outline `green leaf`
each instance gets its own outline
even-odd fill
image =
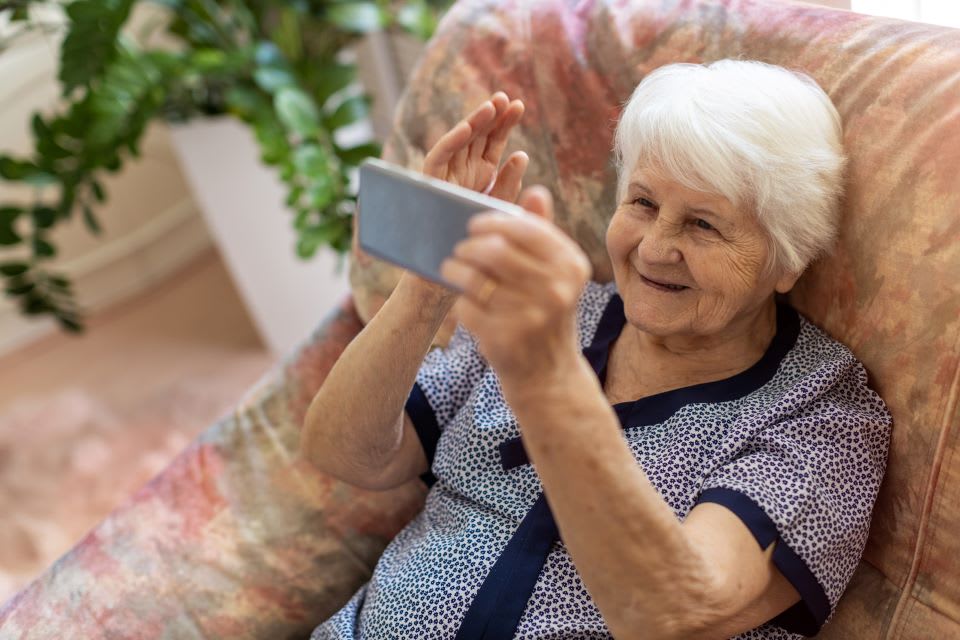
[[[349,97],[341,103],[330,117],[326,119],[325,123],[328,130],[332,131],[344,126],[351,124],[366,117],[368,113],[371,100],[369,96],[364,95]]]
[[[119,33],[130,12],[133,0],[75,0],[66,5],[66,12],[70,19],[68,32],[61,46],[59,79],[63,86],[62,94],[67,97],[77,86],[87,86],[103,75],[106,69],[118,54]]]
[[[255,63],[260,67],[272,66],[281,67],[286,65],[286,60],[278,46],[274,42],[267,40],[262,40],[257,45],[255,55]]]
[[[0,265],[0,274],[7,276],[18,276],[28,271],[29,265],[22,262],[7,262]]]
[[[343,148],[337,147],[335,150],[338,156],[344,164],[356,166],[363,162],[366,158],[373,157],[379,157],[381,150],[380,144],[371,142],[348,148]]]
[[[52,137],[52,132],[44,121],[40,113],[34,113],[30,123],[36,140],[38,141],[48,139]]]
[[[309,225],[312,212],[309,208],[301,208],[295,217],[294,222],[294,228],[299,231],[305,230]]]
[[[44,229],[51,227],[55,222],[57,218],[57,212],[54,208],[46,206],[35,206],[32,211],[33,220],[36,227]]]
[[[306,234],[300,236],[297,242],[296,249],[297,255],[304,260],[311,258],[315,253],[321,241],[315,236]]]
[[[284,87],[275,95],[274,102],[278,117],[287,129],[304,137],[310,137],[316,134],[320,129],[319,114],[316,106],[310,97],[298,88]]]
[[[308,205],[319,209],[325,207],[332,202],[335,195],[332,185],[332,181],[328,179],[317,179],[306,191]]]
[[[314,93],[318,103],[323,105],[334,94],[350,85],[356,79],[356,65],[347,64],[331,63],[316,68],[314,82],[307,86],[314,86]]]
[[[283,69],[268,67],[263,67],[257,69],[254,73],[254,79],[259,87],[265,91],[272,94],[285,87],[296,87],[296,80],[291,73]]]
[[[303,44],[301,34],[302,28],[302,17],[296,7],[288,6],[280,10],[279,20],[271,35],[277,45],[288,60],[300,60],[303,56]]]
[[[62,186],[60,202],[57,207],[57,213],[59,218],[68,219],[71,215],[75,197],[75,187],[74,183],[65,179]]]
[[[35,283],[31,282],[21,283],[22,284],[9,285],[5,288],[5,292],[12,295],[22,295],[28,293],[34,289],[35,289]]]
[[[84,222],[91,232],[97,235],[100,235],[102,231],[89,205],[83,204],[82,209]]]
[[[15,221],[24,210],[16,207],[0,207],[0,245],[12,245],[22,242],[22,237],[15,231],[14,227]]]
[[[407,3],[407,4],[401,8],[397,16],[397,20],[404,29],[425,41],[432,37],[437,25],[437,19],[435,14],[431,8],[422,0]]]
[[[68,317],[57,316],[57,318],[63,328],[68,331],[75,333],[82,333],[85,331],[84,326],[73,319]]]
[[[0,156],[0,177],[12,181],[19,181],[36,186],[43,186],[49,184],[55,183],[57,180],[55,176],[41,170],[38,166],[33,163],[24,161],[19,161],[8,156]]]
[[[49,276],[48,281],[52,287],[63,290],[68,291],[72,288],[72,284],[66,279],[62,277],[58,276]]]
[[[33,241],[33,249],[35,255],[45,257],[55,257],[57,252],[54,246],[44,239],[38,236],[34,236]]]
[[[27,315],[36,315],[54,310],[54,308],[46,298],[36,295],[35,291],[27,294],[22,304],[22,311]]]
[[[227,54],[221,50],[205,48],[193,52],[190,57],[189,65],[201,73],[207,73],[222,69],[226,64],[228,60]]]
[[[253,120],[256,113],[262,109],[263,102],[259,92],[254,89],[243,86],[232,86],[227,92],[225,97],[228,110],[243,119],[249,122]]]
[[[302,259],[311,257],[318,247],[322,244],[328,245],[335,249],[340,250],[349,246],[351,238],[351,224],[349,218],[337,217],[324,217],[319,223],[309,227],[302,231],[298,245],[303,245],[304,253],[298,253]]]
[[[261,159],[268,164],[277,164],[285,160],[290,152],[290,146],[287,140],[286,134],[279,123],[274,120],[260,119],[255,126],[256,138],[261,147],[262,152]]]
[[[106,199],[106,195],[104,190],[102,186],[99,182],[95,180],[91,180],[90,187],[91,185],[91,190],[97,202],[103,203]]]
[[[385,14],[375,2],[345,2],[340,4],[335,4],[327,8],[327,19],[338,27],[348,32],[361,33],[367,33],[381,29],[387,22]]]
[[[309,177],[312,180],[315,176],[326,174],[329,170],[329,157],[324,149],[319,145],[310,143],[301,145],[294,150],[293,159],[294,165],[299,173]]]
[[[286,206],[291,207],[295,206],[300,199],[303,194],[304,189],[300,186],[293,186],[289,191],[286,197],[285,202]]]

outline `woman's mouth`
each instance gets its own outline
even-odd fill
[[[641,275],[641,278],[646,285],[658,290],[668,292],[679,292],[688,289],[688,286],[659,282]]]

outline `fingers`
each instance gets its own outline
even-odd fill
[[[522,180],[529,164],[529,157],[524,151],[517,151],[510,155],[500,170],[489,195],[510,202],[516,202],[522,187]]]
[[[534,185],[522,193],[519,197],[518,204],[526,210],[548,221],[553,222],[555,217],[552,195],[548,189],[541,185]]]
[[[492,103],[495,109],[495,114],[489,120],[485,120],[483,124],[474,128],[473,133],[467,142],[458,151],[454,157],[452,162],[458,175],[465,176],[470,175],[477,178],[471,171],[475,172],[481,168],[482,151],[486,143],[488,134],[496,129],[510,105],[507,95],[501,91],[496,91],[488,102]],[[473,188],[480,189],[486,188],[487,183],[468,185]],[[494,165],[486,177],[489,181],[495,173],[496,165]]]
[[[442,278],[462,292],[463,295],[475,297],[477,293],[483,286],[484,282],[490,278],[485,272],[474,267],[471,264],[448,256],[441,264],[440,271]]]
[[[514,126],[518,124],[524,114],[525,108],[524,103],[520,100],[513,100],[502,117],[502,121],[487,138],[485,145],[478,158],[482,158],[494,164],[498,165],[509,136]]]
[[[462,121],[441,137],[425,156],[423,166],[423,173],[438,178],[445,179],[447,174],[447,166],[456,152],[467,143],[471,134],[471,127],[466,121]]]
[[[505,103],[498,111],[497,117],[475,138],[470,142],[470,160],[477,164],[486,161],[498,167],[507,138],[514,127],[522,117],[524,110],[523,102],[518,99]],[[499,150],[494,154],[494,150],[489,149],[491,140],[502,140],[502,144],[498,142]],[[508,100],[506,94],[499,92],[504,101]]]
[[[511,285],[506,287],[501,280],[492,274],[477,267],[473,264],[456,258],[451,257],[444,260],[441,266],[441,273],[442,277],[462,292],[456,304],[466,301],[483,309],[514,307],[529,295]]]
[[[589,273],[591,269],[589,262],[579,245],[549,220],[533,215],[515,216],[497,212],[487,212],[474,215],[468,223],[468,230],[471,236],[485,234],[499,234],[521,250],[530,255],[532,259],[543,264],[547,269],[553,269],[557,263],[558,257],[570,254],[578,255],[576,269]]]
[[[554,274],[549,263],[543,262],[523,251],[519,250],[500,234],[484,234],[470,237],[455,245],[452,263],[466,263],[479,272],[500,282],[509,283],[509,288],[521,291],[531,291],[542,282],[551,280]]]
[[[439,139],[426,155],[423,166],[423,172],[428,175],[455,182],[479,190],[485,190],[496,182],[501,157],[512,129],[520,122],[525,108],[521,100],[510,101],[504,91],[497,91]],[[499,190],[506,196],[496,196],[514,202],[519,192],[514,185],[520,183],[526,164],[521,166],[511,165],[503,176],[508,178],[508,188]]]
[[[549,260],[559,244],[565,244],[570,239],[551,223],[534,215],[515,216],[497,212],[485,212],[473,216],[468,223],[469,234],[499,233],[527,252],[540,259]]]
[[[500,109],[504,108],[507,99],[505,94],[498,92],[490,99],[483,102],[471,113],[440,138],[429,151],[424,161],[424,172],[433,175],[441,171],[445,173],[445,169],[456,154],[466,148],[475,135],[477,131],[486,130],[495,122]]]

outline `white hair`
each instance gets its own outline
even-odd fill
[[[720,195],[738,207],[750,208],[767,232],[771,251],[768,268],[779,267],[791,273],[801,273],[817,256],[830,250],[835,240],[845,164],[840,117],[827,94],[813,79],[802,73],[758,61],[720,60],[707,65],[680,63],[660,67],[643,78],[625,105],[615,133],[614,150],[618,173],[617,200],[622,202],[636,165],[661,171],[687,188]]]

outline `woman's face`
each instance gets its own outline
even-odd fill
[[[738,209],[724,197],[692,190],[641,165],[633,172],[624,200],[619,203],[607,230],[606,243],[627,319],[635,327],[657,336],[711,336],[750,326],[750,321],[770,298],[775,290],[785,292],[791,288],[797,277],[791,274],[764,274],[769,253],[767,237],[760,224],[750,212]]]

